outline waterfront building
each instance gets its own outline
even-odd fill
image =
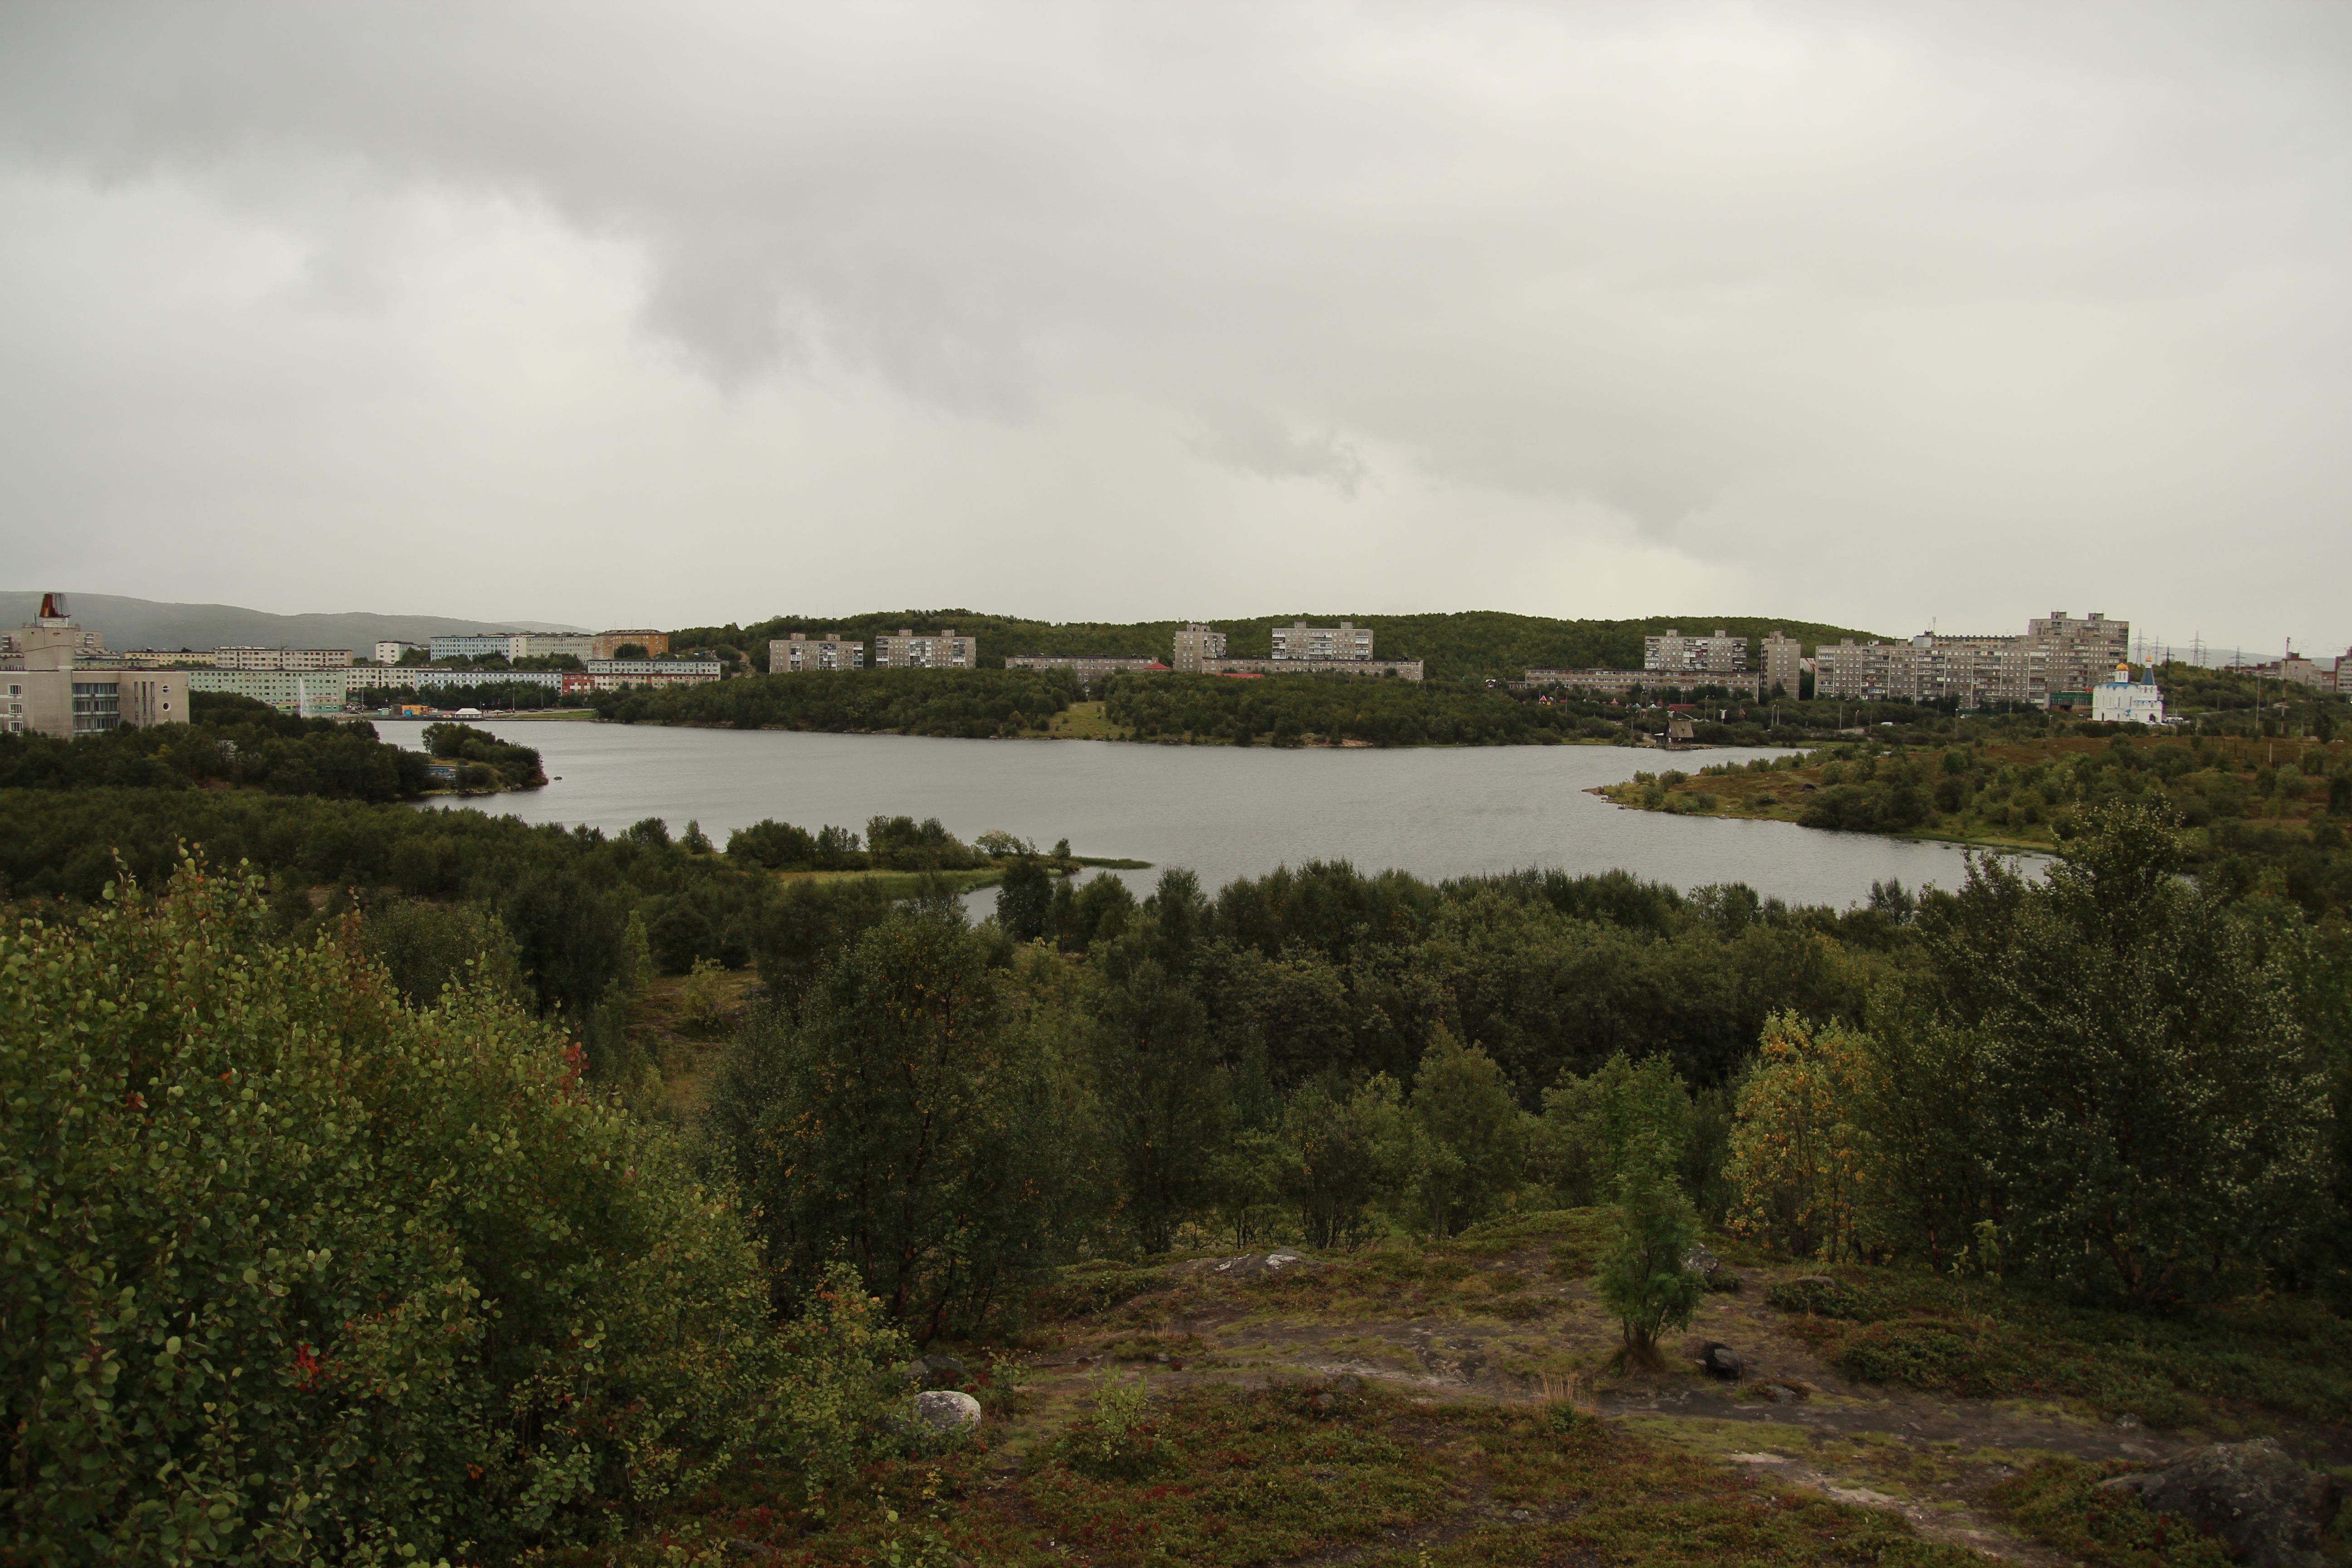
[[[2128,663],[2118,663],[2113,674],[2113,679],[2092,689],[2092,717],[2095,721],[2158,724],[2164,722],[2164,706],[2159,688],[2155,684],[2152,668],[2148,682],[2137,682]]]
[[[250,647],[219,647],[213,651],[212,664],[217,668],[247,670],[292,670],[337,668],[352,665],[353,654],[350,648],[308,648]]]
[[[1172,668],[1177,672],[1202,673],[1210,662],[1222,659],[1226,653],[1227,640],[1226,635],[1200,623],[1192,623],[1177,630],[1173,638]]]
[[[898,634],[877,636],[874,640],[874,666],[878,668],[948,668],[971,669],[978,668],[976,638],[957,636],[952,628],[946,628],[936,634],[919,634],[903,627]]]
[[[769,673],[773,674],[800,673],[822,670],[862,669],[866,663],[866,647],[861,640],[845,639],[837,629],[815,639],[799,631],[785,638],[772,639],[769,645]]]
[[[1664,635],[1644,637],[1643,670],[1682,676],[1697,670],[1712,674],[1732,674],[1745,671],[1748,666],[1747,638],[1732,637],[1720,628],[1710,637],[1687,637],[1670,627]],[[1689,680],[1675,680],[1667,684],[1690,685]]]
[[[1324,663],[1371,660],[1373,654],[1373,632],[1368,628],[1357,628],[1347,621],[1335,627],[1310,626],[1301,620],[1291,626],[1271,628],[1271,659],[1286,663],[1305,660]]]

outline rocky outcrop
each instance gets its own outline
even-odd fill
[[[2198,1449],[2162,1470],[2117,1477],[2102,1484],[2104,1489],[2134,1493],[2151,1510],[2179,1517],[2212,1532],[2245,1556],[2255,1568],[2322,1568],[2319,1537],[2332,1521],[2341,1498],[2331,1477],[2307,1469],[2268,1437],[2238,1444],[2219,1444]]]

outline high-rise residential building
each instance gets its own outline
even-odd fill
[[[786,638],[772,639],[769,645],[769,672],[772,674],[799,673],[822,670],[847,670],[866,668],[866,647],[862,641],[844,638],[836,629],[817,639],[797,631]]]
[[[1199,623],[1191,623],[1176,631],[1173,639],[1172,668],[1177,672],[1199,673],[1203,671],[1210,661],[1221,659],[1225,656],[1227,642],[1226,635]]]
[[[10,635],[0,658],[0,733],[37,732],[67,738],[110,731],[122,726],[187,722],[188,671],[124,668],[105,658],[102,641],[71,621],[63,594],[47,594],[34,623]]]
[[[1331,661],[1370,660],[1373,656],[1373,632],[1368,628],[1357,628],[1347,621],[1335,627],[1310,626],[1301,620],[1287,627],[1277,626],[1271,629],[1271,658],[1279,661],[1306,660]]]
[[[620,657],[618,649],[626,645],[642,647],[645,657],[658,658],[668,652],[669,639],[667,633],[650,629],[623,629],[602,632],[591,637],[589,651],[578,657],[584,658],[606,659]]]
[[[1748,668],[1747,638],[1732,637],[1720,628],[1710,637],[1686,637],[1673,627],[1661,636],[1645,637],[1643,670],[1666,673],[1702,672],[1726,674],[1743,672]]]
[[[1785,636],[1777,628],[1761,641],[1762,694],[1769,698],[1776,695],[1793,700],[1801,697],[1802,667],[1801,642]]]
[[[2098,612],[2078,620],[2062,611],[2031,620],[2023,636],[1922,634],[1904,643],[1857,643],[1849,638],[1816,648],[1816,697],[1849,700],[1953,701],[1965,710],[1997,703],[2021,703],[2047,707],[2054,692],[2087,690],[2128,653],[2129,622],[2109,619]]]
[[[322,669],[350,667],[353,662],[353,654],[350,648],[309,648],[247,647],[221,647],[214,649],[213,667],[225,669],[277,670]]]
[[[978,668],[976,639],[957,636],[951,627],[934,634],[919,634],[903,627],[897,635],[878,635],[874,640],[874,666],[878,668],[944,668],[972,669]]]

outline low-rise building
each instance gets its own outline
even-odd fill
[[[1370,677],[1391,677],[1417,681],[1423,679],[1423,663],[1420,660],[1318,659],[1300,658],[1286,658],[1279,659],[1223,658],[1203,661],[1203,673],[1230,675],[1245,674],[1297,674],[1337,673]]]
[[[919,634],[903,627],[898,634],[877,636],[874,640],[874,666],[878,668],[944,668],[972,669],[978,668],[976,638],[957,636],[952,628],[945,628],[936,634]]]
[[[1172,668],[1177,672],[1202,673],[1210,662],[1223,658],[1227,646],[1227,635],[1198,623],[1191,623],[1176,631],[1173,637]]]
[[[580,656],[584,659],[607,659],[622,657],[619,651],[623,647],[634,647],[643,649],[643,657],[658,658],[668,652],[669,639],[667,633],[651,629],[622,629],[598,633],[589,639],[589,651]]]
[[[63,594],[45,594],[35,622],[9,635],[0,659],[0,733],[37,732],[65,738],[104,732],[121,727],[188,722],[188,672],[171,669],[125,668],[106,658],[101,639],[71,621]]]
[[[350,648],[298,648],[277,647],[220,647],[213,650],[212,665],[217,668],[248,670],[299,670],[335,668],[352,666],[354,655]]]
[[[866,664],[866,647],[861,640],[845,639],[837,629],[814,638],[798,631],[784,638],[772,639],[769,645],[769,672],[772,674],[803,673],[822,670],[862,669]]]
[[[1721,690],[1734,696],[1762,697],[1761,676],[1755,672],[1719,673],[1702,670],[1630,670],[1587,668],[1530,668],[1525,670],[1522,685],[1533,689],[1551,689],[1623,700],[1638,692],[1655,693],[1669,690]]]
[[[1301,620],[1287,627],[1273,627],[1270,633],[1272,659],[1284,662],[1310,661],[1324,663],[1371,660],[1374,634],[1368,628],[1356,628],[1348,621],[1335,627],[1310,626]]]
[[[2162,695],[2150,672],[2150,679],[2145,683],[2137,681],[2128,663],[2117,665],[2112,679],[2094,687],[2091,693],[2092,718],[2095,721],[2160,724],[2165,721]]]
[[[716,680],[721,678],[722,667],[718,659],[688,658],[610,658],[585,660],[585,672],[590,675],[640,679],[656,677],[674,678],[695,681]]]

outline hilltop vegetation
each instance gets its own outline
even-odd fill
[[[1228,635],[1231,658],[1265,658],[1271,653],[1271,628],[1300,620],[1331,626],[1344,619],[1376,632],[1375,654],[1381,659],[1422,659],[1431,680],[1518,679],[1528,667],[1640,668],[1643,637],[1674,628],[1704,634],[1719,628],[1752,640],[1778,629],[1802,641],[1808,655],[1820,641],[1874,636],[1851,628],[1752,616],[1692,616],[1615,620],[1564,619],[1490,612],[1390,616],[1339,612],[1218,618],[1209,623]],[[814,636],[835,630],[863,642],[907,627],[930,632],[948,627],[979,639],[983,661],[995,666],[1006,656],[1029,654],[1169,658],[1179,621],[1051,623],[950,609],[877,612],[842,616],[782,615],[754,623],[687,627],[671,634],[673,650],[709,649],[750,670],[765,670],[768,641],[799,631]]]
[[[1048,721],[1079,697],[1079,686],[1066,672],[980,669],[844,671],[750,678],[661,689],[594,693],[589,700],[602,720],[623,722],[661,722],[751,729],[772,728],[836,732],[882,732],[971,738],[1020,735],[1044,730]]]

